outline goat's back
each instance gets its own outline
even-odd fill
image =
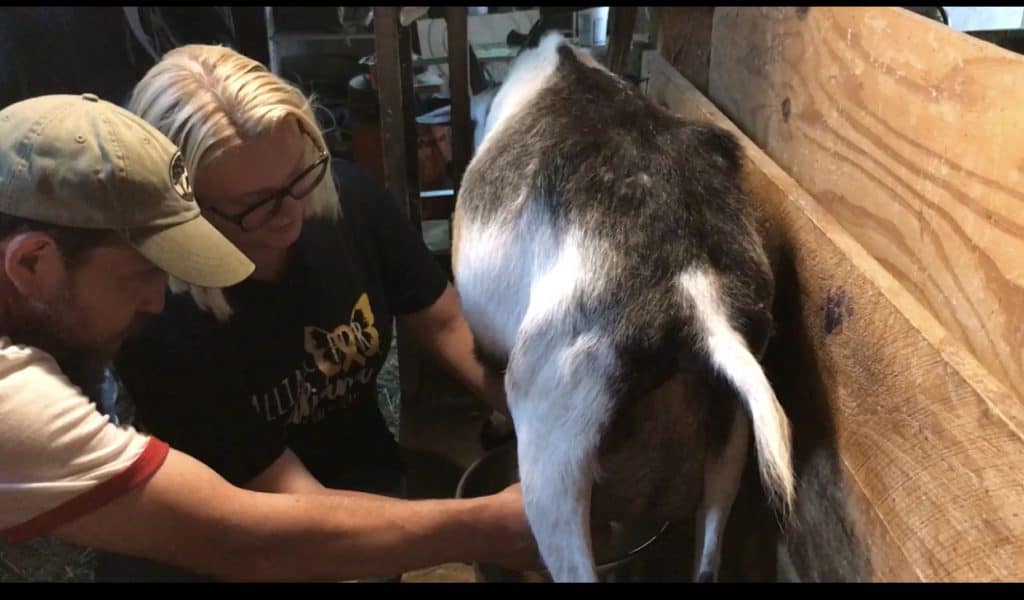
[[[688,122],[662,109],[631,86],[566,45],[556,45],[557,65],[525,86],[528,100],[502,102],[502,95],[514,95],[517,90],[501,91],[495,101],[495,110],[515,113],[492,115],[487,124],[492,128],[466,173],[457,208],[460,226],[504,223],[508,229],[527,222],[535,229],[521,234],[540,236],[540,227],[549,228],[556,237],[577,236],[584,248],[587,273],[585,297],[578,299],[579,313],[592,322],[602,321],[615,329],[609,332],[633,374],[654,370],[634,391],[649,392],[679,371],[678,356],[691,353],[690,316],[679,301],[678,276],[694,268],[715,272],[731,312],[755,352],[762,348],[770,327],[769,309],[773,282],[740,186],[741,170],[739,146],[728,132],[709,124]],[[545,256],[521,257],[523,261],[536,264]],[[686,363],[701,361],[691,356]]]
[[[553,352],[561,341],[586,337],[612,358],[587,372],[609,391],[611,406],[593,406],[593,414],[607,409],[594,497],[594,510],[621,515],[641,513],[679,519],[691,513],[702,491],[704,457],[709,445],[721,445],[733,399],[712,383],[714,376],[699,342],[694,304],[681,293],[680,279],[692,273],[711,273],[728,319],[756,354],[764,348],[771,326],[772,279],[742,193],[739,147],[731,135],[715,126],[685,121],[658,107],[629,85],[565,44],[542,45],[537,54],[556,58],[510,71],[511,86],[496,95],[486,137],[464,176],[457,207],[453,260],[468,319],[484,356],[500,367],[522,340],[522,325],[538,296],[557,305],[557,314],[543,321],[543,333]],[[559,284],[555,299],[538,292],[538,282],[563,266],[567,247],[574,258],[564,277],[543,281]],[[459,249],[461,239],[472,240]]]

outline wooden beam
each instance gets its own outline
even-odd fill
[[[745,153],[745,186],[753,202],[777,280],[775,311],[778,332],[765,355],[765,369],[793,425],[798,497],[793,519],[785,525],[785,546],[794,571],[802,581],[1017,581],[1024,569],[1024,407],[951,336],[924,306],[817,201],[654,51],[644,55],[649,97],[682,117],[713,122],[735,133]]]
[[[466,7],[455,6],[446,8],[449,69],[449,84],[451,99],[451,116],[450,121],[452,152],[452,170],[453,186],[457,194],[462,177],[471,155],[472,135],[472,125],[470,117],[469,54],[467,12]]]
[[[656,39],[656,46],[662,57],[703,93],[707,95],[711,51],[712,23],[715,7],[711,6],[657,6],[659,24]]]
[[[609,9],[608,38],[608,69],[618,75],[622,75],[626,70],[633,39],[636,20],[636,6],[614,6]]]
[[[949,332],[1024,402],[1024,163],[1020,162],[1024,149],[1024,58],[901,8],[884,7],[718,8],[714,21],[709,97],[834,216]]]
[[[383,162],[386,187],[418,231],[422,231],[418,176],[417,134],[415,124],[410,32],[408,28],[400,26],[399,7],[377,6],[374,11],[375,45],[375,65],[379,97]],[[406,327],[398,326],[397,331],[399,374],[403,404],[415,399],[419,390],[421,362],[411,334]]]
[[[419,229],[420,220],[417,145],[418,141],[415,123],[415,102],[412,85],[413,77],[411,62],[411,42],[409,29],[399,24],[399,7],[379,6],[374,8],[374,22],[376,47],[375,66],[379,97],[384,170],[387,189],[399,202],[402,210]]]

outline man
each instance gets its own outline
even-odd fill
[[[254,266],[200,216],[180,153],[161,133],[130,113],[91,94],[43,96],[19,102],[0,111],[0,531],[15,542],[47,533],[77,544],[149,559],[229,580],[350,579],[385,576],[451,561],[500,563],[516,568],[535,563],[536,555],[517,486],[483,499],[406,501],[359,493],[267,494],[235,488],[199,462],[130,427],[118,427],[101,414],[88,396],[102,384],[104,369],[122,343],[149,316],[162,311],[168,272],[197,286],[227,287],[247,278]]]

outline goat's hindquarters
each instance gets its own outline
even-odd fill
[[[591,492],[597,472],[598,453],[610,406],[607,382],[613,358],[604,339],[589,335],[559,338],[556,325],[525,331],[510,358],[506,379],[508,402],[516,427],[520,477],[527,516],[546,567],[555,582],[593,582],[597,580],[591,537]]]

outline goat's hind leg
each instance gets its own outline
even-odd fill
[[[697,558],[694,576],[697,582],[713,582],[718,580],[723,534],[742,478],[751,432],[749,420],[742,407],[738,406],[733,411],[732,424],[725,445],[716,453],[709,453],[705,468],[705,484],[703,498],[697,516]]]
[[[607,364],[594,344],[579,340],[565,344],[551,343],[517,348],[510,361],[506,381],[509,404],[517,435],[520,478],[526,512],[542,558],[555,582],[597,582],[597,577],[592,548],[590,524],[591,495],[595,474],[599,441],[607,418],[608,404],[606,372],[598,365]]]

